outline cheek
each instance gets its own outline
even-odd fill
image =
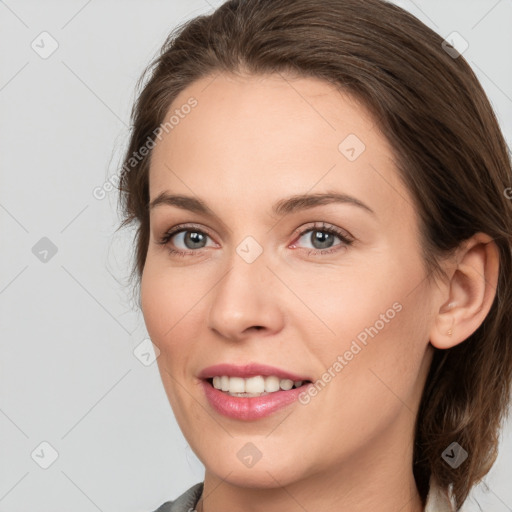
[[[147,331],[153,343],[160,350],[157,363],[164,387],[172,407],[175,411],[181,409],[175,401],[180,399],[180,387],[175,381],[182,382],[185,377],[185,368],[191,356],[190,349],[194,344],[190,343],[183,343],[184,339],[192,339],[196,334],[192,332],[183,331],[201,323],[189,318],[195,313],[189,304],[190,294],[190,287],[185,287],[183,278],[179,279],[179,273],[160,271],[149,261],[145,267],[141,281],[141,306]]]
[[[376,333],[389,332],[391,324],[399,324],[401,305],[409,288],[410,276],[403,276],[391,260],[387,262],[377,262],[362,265],[350,262],[337,268],[321,267],[309,272],[300,272],[283,268],[280,274],[293,292],[293,296],[284,290],[286,299],[281,302],[293,316],[294,320],[309,335],[309,340],[315,343],[318,349],[331,346],[333,350],[348,349],[351,340],[358,338],[363,344],[366,339],[373,339]]]
[[[148,257],[141,281],[141,303],[144,320],[150,338],[160,351],[157,362],[163,385],[179,425],[186,429],[187,425],[184,419],[189,409],[189,394],[184,391],[184,386],[190,379],[190,362],[195,358],[198,344],[192,342],[200,337],[199,328],[205,323],[198,317],[205,314],[200,309],[200,298],[204,296],[205,290],[189,284],[197,282],[193,277],[178,270],[165,269],[165,265]]]
[[[141,306],[146,326],[152,340],[161,350],[170,345],[178,332],[182,330],[184,325],[200,325],[200,321],[194,322],[194,317],[200,309],[196,306],[205,292],[202,279],[195,279],[186,272],[182,272],[178,269],[171,270],[163,268],[156,262],[149,260],[146,264],[141,281]]]
[[[384,258],[380,255],[366,265],[351,265],[336,272],[325,270],[295,280],[294,290],[305,302],[317,318],[304,314],[304,306],[295,308],[294,321],[306,332],[311,343],[310,349],[319,364],[326,371],[321,379],[334,383],[325,385],[334,400],[340,400],[356,408],[361,404],[370,411],[369,404],[395,403],[401,407],[395,395],[407,397],[416,392],[419,372],[428,340],[429,313],[428,308],[429,301],[428,290],[424,282],[424,270],[420,259],[409,258],[407,262],[397,257]],[[291,283],[291,273],[287,282]]]

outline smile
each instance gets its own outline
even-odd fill
[[[296,402],[299,396],[313,382],[309,378],[291,373],[275,367],[254,363],[250,363],[242,366],[223,364],[212,366],[203,370],[199,375],[206,398],[213,410],[222,415],[239,420],[252,421],[268,416]]]

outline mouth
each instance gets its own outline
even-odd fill
[[[234,419],[247,421],[260,419],[276,412],[299,401],[300,396],[312,382],[311,378],[292,373],[272,366],[252,363],[240,366],[229,364],[220,364],[203,369],[198,375],[206,397],[210,405],[217,413]]]

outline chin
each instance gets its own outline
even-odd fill
[[[262,449],[262,452],[268,451],[268,456],[261,452],[261,458],[257,459],[258,455],[254,446],[250,440],[245,441],[241,438],[232,438],[230,447],[223,447],[217,452],[202,453],[197,452],[207,471],[219,478],[233,485],[248,488],[270,489],[288,485],[305,477],[306,468],[300,467],[296,456],[289,460],[278,450]],[[259,443],[256,439],[254,444]],[[252,453],[253,459],[250,459]]]
[[[257,465],[251,468],[234,468],[228,463],[209,467],[208,471],[214,474],[219,478],[232,485],[245,488],[264,489],[268,489],[277,488],[288,485],[296,479],[291,476],[285,467],[276,467],[271,464],[264,464],[261,460]]]

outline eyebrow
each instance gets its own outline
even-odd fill
[[[374,215],[376,214],[370,207],[355,197],[346,194],[335,192],[296,195],[280,200],[273,205],[272,210],[273,214],[280,217],[291,214],[295,212],[312,208],[323,205],[334,204],[348,204],[356,206]],[[196,213],[217,218],[216,214],[201,200],[191,196],[170,194],[167,192],[162,192],[154,199],[149,203],[149,209],[151,210],[159,206],[165,205],[172,206],[190,211]]]

